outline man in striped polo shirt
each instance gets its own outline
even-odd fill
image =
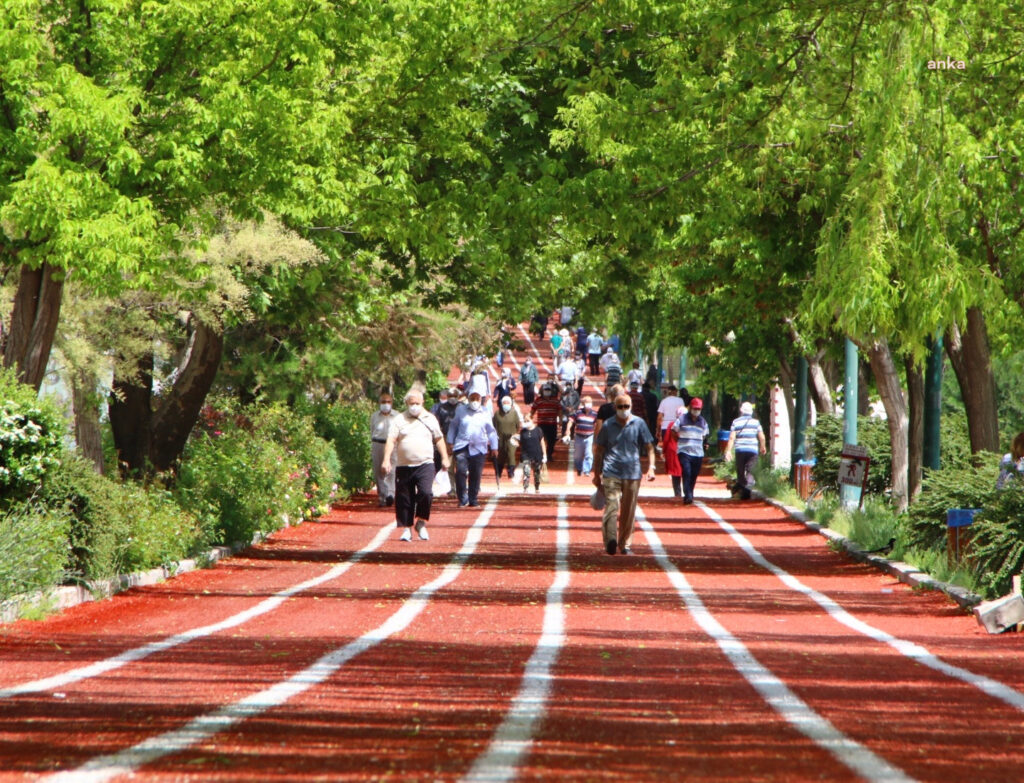
[[[593,460],[593,438],[597,416],[597,412],[592,405],[592,399],[589,395],[582,398],[580,409],[573,414],[571,434],[574,440],[574,465],[578,476],[582,475],[589,476],[592,468]]]
[[[745,500],[749,499],[754,482],[753,471],[759,455],[766,455],[766,441],[762,426],[757,419],[753,418],[753,405],[749,402],[743,402],[740,407],[740,416],[732,422],[729,439],[724,454],[725,461],[729,460],[735,450],[737,478],[733,493]]]
[[[702,466],[705,452],[705,445],[710,433],[709,426],[702,416],[702,400],[694,396],[690,401],[688,411],[683,410],[672,426],[678,435],[678,454],[683,474],[683,503],[689,505],[693,503],[693,494],[698,475]]]

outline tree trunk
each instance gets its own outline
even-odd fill
[[[153,417],[149,456],[152,468],[158,471],[165,471],[173,467],[182,454],[189,435],[194,427],[220,365],[223,352],[223,335],[192,315],[189,320],[189,339],[181,360],[175,382]]]
[[[84,371],[76,371],[71,379],[75,437],[79,452],[94,465],[97,473],[104,474],[104,460],[99,411],[99,403],[96,392],[97,380],[95,374]]]
[[[60,316],[65,270],[44,263],[39,269],[32,269],[26,266],[21,267],[19,283],[15,294],[9,329],[4,346],[3,367],[16,368],[20,380],[38,390],[44,377]]]
[[[973,454],[982,451],[999,452],[999,433],[995,383],[984,315],[979,308],[970,308],[967,313],[967,327],[962,333],[955,323],[946,332],[945,347],[959,384],[968,420],[969,438]]]
[[[877,387],[886,411],[891,444],[892,474],[892,503],[898,513],[903,512],[908,505],[908,415],[906,402],[898,373],[887,341],[882,339],[869,347],[867,351]]]
[[[780,386],[783,391],[784,400],[787,408],[787,412],[790,429],[792,429],[795,419],[795,402],[793,396],[793,390],[796,382],[795,373],[791,365],[785,357],[780,357]]]
[[[136,377],[129,379],[120,378],[115,375],[112,394],[108,408],[120,472],[125,476],[141,477],[146,473],[149,449],[151,410],[153,358],[152,353],[148,353],[138,360]]]
[[[832,391],[821,364],[821,353],[808,358],[808,367],[810,392],[814,406],[819,414],[835,415],[835,406],[832,396]]]
[[[924,443],[924,427],[925,395],[923,370],[908,357],[905,361],[905,371],[907,382],[909,413],[908,440],[908,496],[910,503],[916,499],[921,489]]]
[[[869,376],[870,362],[860,361],[858,364],[858,395],[857,406],[858,416],[867,416],[871,413],[869,387]]]

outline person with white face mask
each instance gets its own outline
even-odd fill
[[[449,460],[442,433],[435,416],[423,408],[423,394],[417,390],[412,390],[405,396],[406,412],[392,421],[380,466],[386,474],[392,471],[392,454],[396,455],[395,480],[395,506],[396,524],[401,531],[400,540],[411,541],[413,528],[422,540],[429,540],[426,524],[430,518],[433,482],[435,477],[434,456],[435,448],[440,452],[443,470],[448,468]]]
[[[646,451],[648,464],[647,479],[653,482],[655,475],[655,456],[654,441],[645,421],[631,413],[631,397],[623,392],[614,398],[615,416],[607,420],[594,439],[594,486],[603,490],[606,498],[602,523],[606,553],[613,555],[618,551],[631,555],[635,513],[641,477],[641,452]]]
[[[374,476],[378,495],[378,500],[381,507],[393,505],[395,490],[395,454],[391,460],[391,470],[385,472],[382,468],[385,446],[392,421],[399,417],[399,413],[393,410],[393,399],[391,393],[383,392],[379,397],[379,408],[370,416],[371,442],[371,452]]]
[[[513,439],[519,432],[522,427],[522,418],[518,409],[509,395],[500,399],[499,410],[495,412],[492,418],[492,423],[498,435],[498,451],[495,465],[496,477],[499,487],[502,471],[506,469],[509,479],[513,478],[516,464],[516,444]]]
[[[459,500],[459,507],[477,507],[483,468],[488,454],[493,458],[498,447],[498,437],[492,422],[492,415],[482,406],[480,393],[471,390],[468,399],[468,404],[459,408],[450,424],[447,439],[452,444],[454,457],[456,462],[456,490]]]

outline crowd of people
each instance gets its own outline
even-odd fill
[[[550,333],[551,369],[539,369],[530,356],[518,367],[518,379],[506,365],[507,345],[495,358],[498,379],[492,389],[489,359],[481,356],[469,357],[459,382],[440,393],[436,404],[427,412],[421,392],[413,390],[405,398],[405,412],[395,412],[391,394],[380,394],[379,405],[370,422],[375,477],[380,506],[394,506],[401,539],[411,541],[413,530],[425,541],[435,487],[457,499],[459,508],[478,508],[482,481],[488,459],[492,461],[498,487],[504,479],[520,484],[523,492],[538,491],[559,443],[563,443],[578,477],[590,477],[597,490],[594,501],[603,508],[603,533],[606,552],[631,554],[636,502],[642,477],[641,458],[647,457],[647,479],[654,480],[657,448],[662,451],[675,496],[685,504],[694,503],[694,488],[707,450],[710,429],[702,414],[703,401],[670,384],[659,400],[660,374],[653,363],[645,374],[637,360],[624,375],[617,338],[580,326],[573,331],[562,325]],[[744,403],[740,418],[733,422],[727,453],[737,453],[737,494],[749,498],[754,462],[765,449],[764,435],[749,403]],[[584,392],[586,380],[603,389],[604,403],[596,407],[593,396]],[[521,386],[523,409],[516,403],[516,391]],[[573,314],[560,312],[564,325]]]

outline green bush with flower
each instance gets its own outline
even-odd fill
[[[234,408],[228,402],[205,407],[200,423],[188,444],[178,474],[173,496],[181,505],[199,518],[218,543],[248,543],[256,533],[268,533],[305,518],[313,518],[327,511],[337,489],[337,458],[331,445],[315,434],[311,420],[293,412],[284,406]]]
[[[65,420],[51,401],[39,398],[34,389],[19,382],[13,371],[0,369],[0,505],[9,505],[26,499],[38,488],[47,472],[58,464],[64,449],[63,440],[67,430]]]

